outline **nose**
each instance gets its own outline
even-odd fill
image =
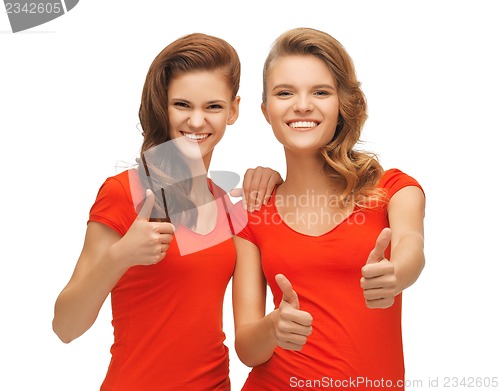
[[[199,110],[194,110],[188,119],[188,125],[193,129],[202,129],[205,124],[205,116],[203,112]]]
[[[309,112],[313,110],[313,105],[311,99],[311,97],[307,95],[297,95],[294,104],[293,109],[297,112]]]

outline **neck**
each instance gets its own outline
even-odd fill
[[[307,154],[299,155],[285,149],[287,172],[286,179],[282,186],[282,190],[286,190],[287,193],[304,194],[313,190],[320,192],[327,192],[331,191],[332,184],[331,181],[325,173],[323,169],[324,165],[324,161],[320,154]]]
[[[208,201],[213,199],[212,195],[209,188],[208,183],[207,174],[193,177],[191,190],[189,196],[190,199],[197,205],[202,204]]]
[[[189,198],[197,205],[199,205],[199,202],[204,203],[210,198],[212,199],[210,190],[208,186],[208,172],[211,159],[211,153],[207,154],[209,155],[203,157],[202,161],[198,160],[192,162],[188,160],[187,163],[191,171],[192,184],[191,185],[191,190],[189,194]]]

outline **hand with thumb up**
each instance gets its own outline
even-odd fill
[[[121,240],[118,241],[115,246],[119,247],[120,257],[125,263],[125,266],[129,267],[137,265],[149,265],[157,263],[162,260],[165,256],[170,243],[173,239],[174,227],[171,223],[163,222],[151,222],[149,221],[155,202],[155,197],[153,192],[149,188],[146,192],[146,198],[142,207],[135,220]]]
[[[277,343],[281,348],[289,350],[301,350],[307,341],[307,337],[312,334],[312,323],[313,319],[311,315],[307,312],[300,310],[299,299],[290,282],[283,274],[277,274],[275,277],[277,283],[283,294],[282,300],[279,307],[274,313],[273,321]]]
[[[367,308],[387,308],[393,305],[395,296],[397,295],[397,280],[395,272],[394,264],[385,258],[385,252],[391,242],[392,232],[390,228],[384,228],[378,236],[374,249],[371,251],[365,264],[361,270],[362,277],[360,283],[364,296]]]

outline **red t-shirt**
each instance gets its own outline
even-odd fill
[[[275,274],[282,273],[289,279],[298,295],[301,309],[310,313],[313,318],[313,332],[301,351],[291,351],[277,347],[269,361],[252,369],[242,390],[271,390],[282,391],[288,389],[368,389],[379,390],[384,386],[399,390],[404,389],[404,367],[401,326],[401,295],[397,296],[393,305],[387,309],[367,309],[360,284],[361,270],[382,229],[388,227],[387,206],[370,209],[357,209],[332,230],[320,236],[311,236],[299,233],[288,227],[277,212],[274,195],[269,203],[259,211],[248,215],[248,225],[237,235],[259,246],[263,271],[273,294],[274,305],[278,308],[283,295],[275,281]],[[420,186],[414,179],[395,168],[384,173],[379,186],[387,190],[389,197],[405,186]]]
[[[234,270],[236,255],[224,203],[229,201],[221,189],[213,186],[217,204],[218,214],[216,228],[207,235],[199,235],[182,226],[178,226],[165,258],[155,265],[131,267],[118,282],[111,292],[114,334],[114,342],[111,348],[112,357],[106,377],[101,387],[103,391],[230,390],[228,348],[224,345],[225,335],[222,328],[222,313],[225,290]],[[107,179],[101,187],[91,211],[89,220],[105,224],[124,236],[137,215],[135,210],[144,197],[144,190],[140,184],[136,170],[129,170]],[[180,252],[178,244],[182,241],[185,248],[190,243],[197,246],[198,251]]]

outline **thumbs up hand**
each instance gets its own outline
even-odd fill
[[[146,198],[142,207],[135,220],[121,240],[117,243],[121,255],[120,259],[123,259],[128,267],[136,265],[149,265],[157,263],[162,260],[165,256],[170,243],[173,239],[174,227],[171,223],[163,222],[150,222],[149,219],[155,203],[155,197],[153,192],[149,188],[146,192]]]
[[[279,307],[275,312],[275,316],[273,319],[277,343],[281,348],[289,350],[301,350],[307,341],[307,337],[312,334],[312,323],[313,319],[311,315],[307,312],[300,310],[299,299],[297,294],[293,289],[292,285],[288,279],[282,274],[277,274],[275,278],[277,283],[283,294],[282,300]]]
[[[393,305],[395,297],[397,293],[397,281],[395,273],[394,264],[385,258],[384,253],[391,241],[391,237],[392,233],[390,228],[384,228],[379,235],[376,242],[375,247],[370,253],[366,263],[361,270],[362,277],[360,281],[360,284],[364,294],[365,302],[368,308],[387,308]]]

